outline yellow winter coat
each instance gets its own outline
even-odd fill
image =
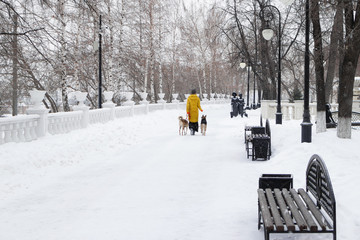
[[[198,122],[198,110],[203,111],[200,105],[200,98],[195,94],[193,94],[189,96],[187,100],[186,111],[189,116],[189,121],[194,123],[197,122]]]

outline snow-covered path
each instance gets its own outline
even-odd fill
[[[257,230],[257,196],[256,192],[259,176],[263,173],[294,173],[294,186],[305,187],[305,171],[307,162],[313,153],[320,153],[330,168],[337,165],[332,159],[341,154],[334,149],[328,149],[329,144],[301,144],[299,128],[294,129],[300,122],[286,122],[281,126],[276,126],[271,122],[274,154],[269,162],[253,161],[246,158],[243,131],[245,124],[258,125],[260,110],[249,112],[250,118],[229,118],[229,105],[204,105],[205,112],[208,116],[208,136],[179,136],[177,117],[184,114],[184,110],[166,110],[132,118],[120,119],[110,123],[93,125],[88,128],[61,135],[49,136],[30,143],[11,143],[0,146],[1,201],[0,210],[0,238],[7,240],[140,240],[220,240],[263,239],[263,232]],[[355,239],[355,230],[359,225],[359,220],[355,220],[337,238],[342,239]],[[334,182],[335,193],[346,192],[350,188],[339,189],[344,173],[334,174],[329,170]],[[331,235],[312,235],[293,235],[290,239],[330,239]],[[351,158],[351,151],[355,158],[356,144],[349,145]],[[339,212],[340,218],[347,214],[348,207]],[[357,172],[346,177],[349,179],[356,178]],[[289,236],[280,235],[278,239],[289,239]],[[359,143],[359,133],[353,139]],[[288,125],[288,130],[280,130]],[[343,201],[350,202],[346,196]]]

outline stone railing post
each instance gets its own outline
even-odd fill
[[[303,117],[304,105],[304,101],[302,100],[295,100],[294,103],[294,119],[299,120],[301,120]]]
[[[167,108],[166,107],[165,103],[167,102],[164,100],[164,98],[165,94],[163,93],[159,93],[158,95],[160,99],[158,102],[158,103],[163,105],[163,109]]]
[[[82,113],[81,124],[81,128],[87,128],[89,124],[89,111],[90,107],[83,105],[85,106],[75,106],[72,108],[76,111],[80,111],[84,112]]]
[[[270,106],[269,105],[275,101],[271,100],[262,100],[261,105],[261,112],[263,119],[270,118],[270,119],[274,118],[273,116],[271,117],[269,116],[270,108],[269,110]]]
[[[48,122],[48,117],[49,109],[43,108],[45,109],[40,109],[30,108],[27,110],[27,114],[34,114],[39,115],[39,119],[38,123],[36,127],[36,133],[37,137],[41,137],[45,136],[47,132]]]
[[[215,98],[213,97],[215,97],[215,93],[211,93],[210,96],[210,102],[214,103],[215,102]]]
[[[179,93],[173,93],[172,96],[173,100],[172,98],[172,102],[176,104],[176,109],[179,109],[179,100],[177,100],[178,94]]]
[[[79,102],[80,103],[72,108],[76,111],[82,111],[81,126],[81,128],[87,128],[89,124],[89,111],[90,107],[86,106],[84,103],[84,102],[86,99],[88,93],[87,92],[83,92],[77,91],[75,93],[76,98]]]
[[[130,116],[134,116],[134,108],[135,102],[131,100],[133,95],[133,92],[126,92],[122,93],[125,95],[127,101],[124,104],[124,106],[130,106],[131,108]]]
[[[148,93],[144,92],[141,92],[140,94],[142,101],[141,99],[140,104],[147,106],[145,108],[145,114],[148,114],[149,112],[149,102],[146,100],[147,98]]]
[[[113,96],[114,92],[110,91],[105,91],[104,94],[106,102],[101,105],[105,108],[110,108],[111,112],[110,113],[110,120],[114,120],[115,118],[115,105],[112,101]]]
[[[48,117],[49,109],[46,109],[44,105],[42,105],[42,101],[46,92],[47,91],[35,90],[28,91],[29,92],[31,96],[31,102],[34,104],[27,110],[27,114],[35,114],[39,115],[39,121],[36,127],[36,133],[37,137],[41,137],[46,135],[47,131],[48,124]]]
[[[206,104],[210,101],[208,99],[208,95],[209,94],[205,93],[204,92],[202,101]]]

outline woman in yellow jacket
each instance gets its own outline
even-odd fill
[[[194,89],[191,91],[191,95],[188,97],[186,107],[186,111],[188,115],[189,121],[189,127],[191,135],[194,135],[196,130],[197,133],[198,131],[198,110],[203,111],[200,105],[200,100],[198,96],[196,94],[196,89]]]

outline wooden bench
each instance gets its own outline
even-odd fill
[[[247,154],[247,158],[252,157],[252,160],[261,159],[267,160],[270,159],[271,153],[271,136],[270,125],[268,119],[266,121],[266,125],[265,127],[259,126],[245,126],[245,142]],[[262,119],[261,122],[262,124]]]
[[[306,173],[306,191],[301,188],[297,190],[292,188],[288,189],[273,189],[269,188],[265,189],[258,189],[258,230],[263,224],[265,240],[270,240],[270,233],[333,233],[333,240],[336,240],[336,205],[334,193],[328,172],[326,166],[321,158],[317,155],[313,155],[309,161]]]

